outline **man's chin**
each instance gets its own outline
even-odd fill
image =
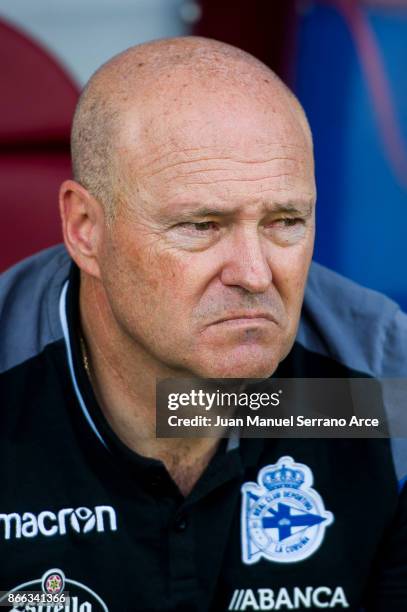
[[[221,355],[213,355],[211,359],[206,360],[200,364],[199,371],[199,375],[204,378],[232,378],[247,379],[258,378],[265,379],[270,377],[274,372],[278,366],[280,360],[274,351],[253,350],[249,351],[226,351]]]

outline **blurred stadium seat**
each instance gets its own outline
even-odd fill
[[[61,241],[61,234],[58,210],[58,188],[61,181],[71,175],[69,149],[69,136],[71,120],[78,96],[78,89],[63,69],[51,55],[26,36],[4,21],[0,21],[0,149],[0,271],[40,249]]]

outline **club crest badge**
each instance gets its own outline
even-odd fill
[[[311,556],[321,545],[325,534],[325,530],[334,520],[333,514],[325,509],[321,496],[312,488],[313,476],[310,468],[303,464],[297,463],[290,457],[284,456],[277,463],[263,467],[258,474],[258,483],[248,482],[242,486],[242,510],[241,517],[242,559],[245,564],[257,563],[261,558],[280,563],[288,563],[301,561]]]

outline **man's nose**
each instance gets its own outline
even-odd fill
[[[236,233],[228,247],[226,261],[223,267],[221,275],[221,279],[224,284],[230,286],[238,286],[251,293],[263,293],[269,288],[272,281],[272,273],[266,254],[267,244],[263,243],[264,239],[259,234],[257,228],[244,228]]]

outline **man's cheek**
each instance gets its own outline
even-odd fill
[[[309,249],[302,248],[290,254],[287,254],[287,256],[280,266],[275,266],[274,281],[276,285],[279,283],[284,293],[292,295],[296,297],[300,296],[304,289],[306,282],[307,275],[311,259],[311,253]]]
[[[170,288],[171,292],[175,295],[181,296],[185,294],[189,295],[193,291],[198,279],[200,285],[202,280],[206,277],[205,268],[202,261],[196,262],[192,257],[180,256],[174,253],[168,254],[167,252],[167,256],[162,258],[159,263],[159,274],[162,282]]]

